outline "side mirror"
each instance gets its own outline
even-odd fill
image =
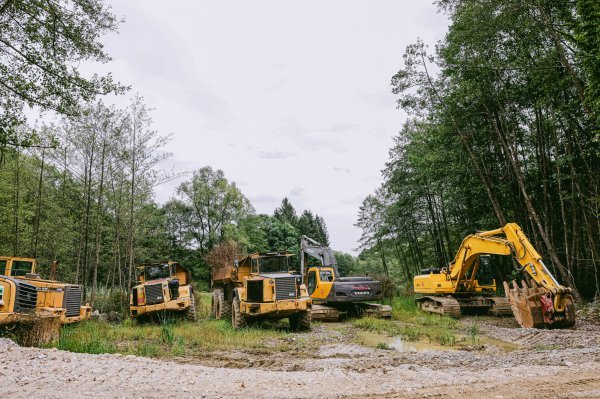
[[[234,268],[236,268],[236,270],[239,266],[239,262],[236,258],[236,260],[234,260]]]

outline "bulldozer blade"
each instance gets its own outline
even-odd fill
[[[533,283],[531,287],[523,280],[520,287],[516,281],[512,281],[512,288],[504,281],[504,286],[506,295],[511,306],[512,312],[520,326],[524,328],[541,328],[545,327],[554,328],[566,328],[575,324],[575,312],[571,294],[564,294],[561,301],[564,305],[564,311],[556,312],[553,305],[554,297],[545,289]]]

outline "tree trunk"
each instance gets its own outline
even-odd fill
[[[96,233],[95,244],[95,259],[92,283],[91,305],[93,306],[95,302],[98,283],[98,270],[100,262],[101,239],[102,235],[102,225],[101,221],[103,210],[103,199],[104,177],[105,164],[106,146],[106,140],[103,140],[101,159],[101,173],[99,185],[97,205],[96,221],[95,226]]]

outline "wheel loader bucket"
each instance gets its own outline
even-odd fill
[[[567,293],[557,294],[553,294],[544,288],[540,287],[532,279],[532,286],[529,286],[526,281],[522,281],[520,286],[516,281],[512,281],[512,287],[506,282],[504,282],[505,293],[510,303],[512,311],[518,323],[524,328],[566,328],[575,325],[575,311],[571,294]],[[555,298],[559,295],[558,299]]]

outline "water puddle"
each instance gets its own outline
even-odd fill
[[[498,348],[503,351],[508,352],[516,350],[521,349],[521,346],[517,344],[501,340],[487,336],[483,335],[478,335],[476,339],[476,345],[492,345]],[[463,340],[469,342],[472,340],[467,336],[457,335],[457,340],[459,341]]]
[[[449,351],[455,351],[461,349],[483,347],[483,345],[492,345],[503,351],[507,352],[520,349],[519,345],[489,337],[478,335],[474,342],[470,337],[464,335],[456,335],[456,343],[453,345],[443,345],[434,342],[430,342],[428,338],[424,338],[414,341],[409,341],[405,340],[400,336],[395,336],[391,337],[381,334],[369,331],[360,331],[357,335],[359,343],[366,346],[383,349],[391,349],[402,352],[410,352],[426,350]]]

